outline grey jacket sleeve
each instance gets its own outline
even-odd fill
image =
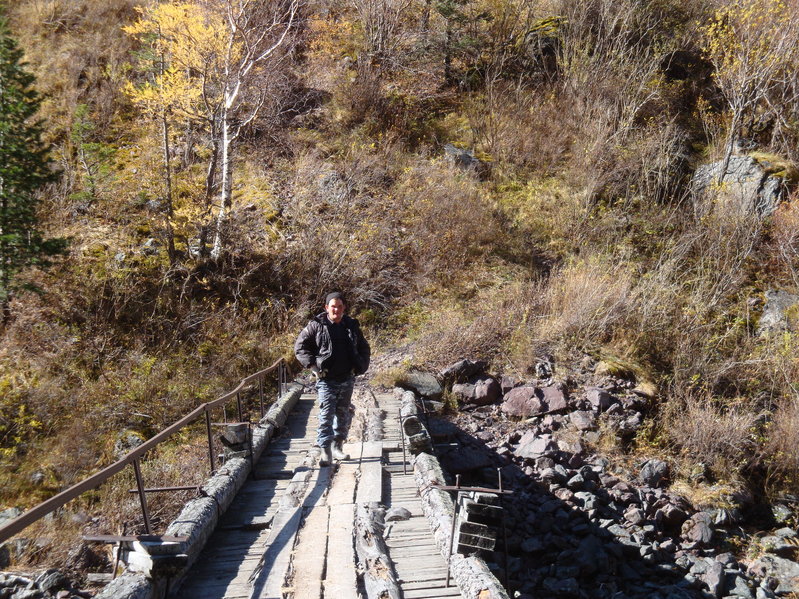
[[[294,348],[295,356],[305,369],[315,365],[316,357],[318,350],[316,339],[316,323],[311,320],[300,333],[295,343]]]

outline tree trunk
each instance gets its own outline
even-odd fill
[[[737,135],[738,127],[741,120],[742,110],[736,109],[733,114],[733,119],[730,128],[726,145],[724,158],[719,173],[717,184],[721,185],[727,173]]]
[[[214,242],[211,254],[212,259],[217,260],[221,257],[224,250],[225,238],[225,230],[227,225],[228,215],[232,205],[232,143],[231,128],[226,110],[222,115],[221,124],[222,131],[221,150],[221,169],[222,177],[220,195],[220,204],[217,216]]]
[[[172,178],[170,158],[169,126],[166,111],[162,115],[163,152],[163,156],[165,172],[165,205],[167,248],[170,265],[174,265],[176,261],[176,254],[174,240],[173,221]]]

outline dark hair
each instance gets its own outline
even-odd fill
[[[325,306],[328,306],[332,300],[337,299],[341,300],[346,306],[346,302],[343,296],[340,292],[332,292],[328,293],[325,299]]]

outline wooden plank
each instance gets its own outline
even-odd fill
[[[355,495],[356,483],[356,477],[359,466],[359,462],[361,455],[362,443],[344,444],[344,452],[350,454],[351,460],[339,464],[338,469],[333,476],[331,487],[327,499],[327,505],[353,504]]]
[[[355,558],[353,540],[354,503],[330,505],[330,513],[328,547],[336,549],[328,552],[327,557],[326,577],[324,583],[324,594],[326,598],[337,599],[358,599],[355,566]]]
[[[356,503],[360,504],[374,502],[378,503],[382,501],[382,442],[364,442],[360,465],[361,474],[359,480],[356,498]]]
[[[322,591],[322,579],[325,563],[324,555],[327,551],[329,516],[329,508],[324,505],[317,505],[307,514],[302,527],[299,532],[299,538],[295,550],[292,564],[294,596],[303,599],[320,599]]]
[[[280,599],[282,595],[282,589],[288,569],[295,538],[301,519],[301,507],[280,510],[275,517],[268,545],[263,557],[262,568],[254,580],[250,599]]]

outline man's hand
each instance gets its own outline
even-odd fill
[[[314,366],[313,365],[310,369],[315,381],[318,381],[325,378],[326,374],[326,373],[325,369],[320,371],[318,367]]]

